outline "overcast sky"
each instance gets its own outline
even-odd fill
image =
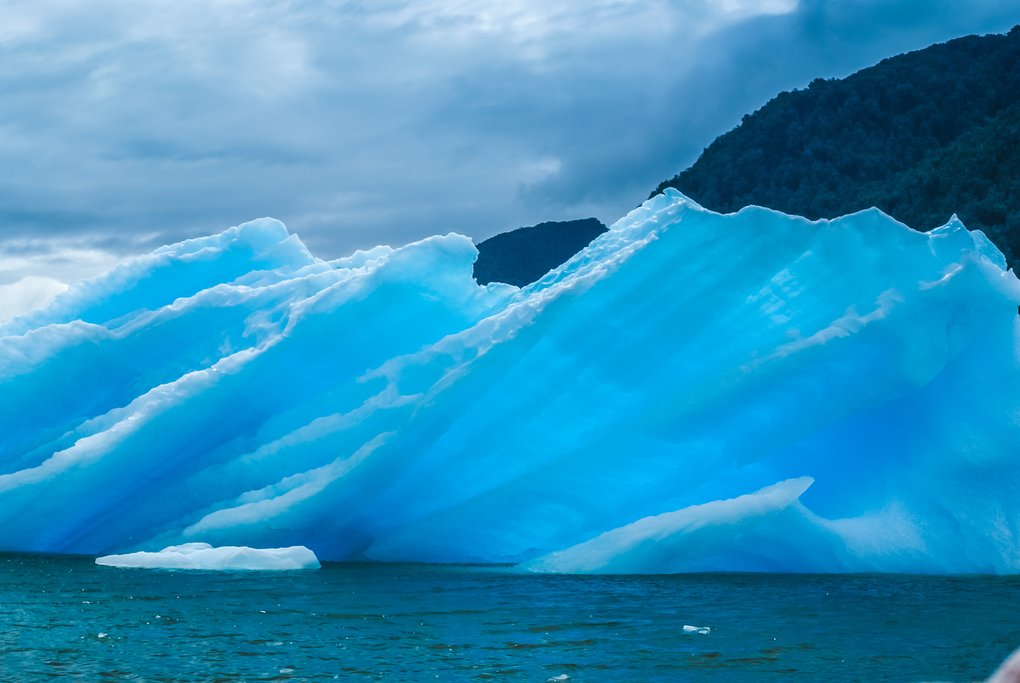
[[[548,0],[334,0],[330,1],[208,0],[0,0],[0,286],[31,274],[71,280],[106,267],[120,257],[266,215],[280,218],[320,256],[330,258],[379,243],[399,244],[452,230],[480,239],[504,230],[545,220],[595,216],[609,223],[642,201],[657,183],[690,165],[702,148],[780,90],[803,86],[816,77],[843,76],[887,56],[965,34],[1006,31],[1020,20],[1017,0],[593,0],[571,3]]]

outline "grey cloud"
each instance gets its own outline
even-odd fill
[[[100,248],[127,251],[213,231],[263,214],[280,218],[325,258],[379,243],[397,244],[452,229],[478,237],[539,220],[593,215],[610,222],[637,204],[656,183],[688,165],[705,145],[779,90],[806,85],[814,77],[843,75],[888,55],[967,33],[1005,30],[1020,19],[1017,3],[884,0],[822,2],[805,0],[790,11],[756,15],[746,1],[741,17],[727,16],[713,2],[604,0],[574,7],[530,0],[494,4],[478,0],[353,2],[134,3],[100,0],[81,5],[58,2],[8,3],[1,9],[0,88],[6,94],[0,120],[0,220],[0,240],[74,236]]]
[[[1009,3],[896,0],[871,0],[855,2],[803,1],[794,13],[775,16],[757,17],[722,30],[699,44],[699,60],[687,69],[657,75],[666,93],[641,137],[612,151],[613,165],[593,163],[588,149],[578,151],[576,173],[553,179],[532,191],[552,201],[583,195],[593,187],[635,187],[634,178],[645,191],[689,165],[709,141],[738,124],[741,116],[759,107],[779,91],[804,86],[816,77],[841,77],[889,56],[962,35],[1007,30],[1020,20],[1020,7]]]

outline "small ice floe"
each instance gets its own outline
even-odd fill
[[[158,552],[140,552],[99,557],[94,561],[98,565],[131,568],[189,569],[196,570],[290,570],[319,568],[320,564],[312,551],[303,546],[259,549],[240,546],[214,547],[206,543],[189,543],[168,547]]]
[[[711,628],[706,626],[683,625],[682,632],[686,634],[699,634],[706,635],[711,632]]]

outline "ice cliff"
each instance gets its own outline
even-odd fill
[[[264,219],[161,249],[69,290],[44,309],[0,324],[0,549],[104,554],[199,542],[222,546],[307,546],[323,559],[511,562],[535,571],[658,572],[710,570],[1020,572],[1020,284],[990,241],[955,221],[930,233],[915,232],[875,210],[817,223],[757,208],[720,216],[671,191],[634,210],[565,265],[525,289],[475,283],[471,276],[476,251],[469,239],[451,233],[395,249],[381,247],[330,263],[316,258],[278,222]]]

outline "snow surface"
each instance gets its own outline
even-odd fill
[[[264,219],[161,249],[60,294],[49,306],[0,325],[0,549],[100,554],[202,541],[217,545],[308,546],[321,558],[520,563],[531,570],[568,572],[734,570],[963,572],[1020,572],[1020,284],[990,241],[956,221],[930,233],[915,232],[875,210],[815,223],[756,207],[720,216],[671,191],[646,202],[565,265],[526,289],[474,283],[470,269],[477,252],[469,239],[451,233],[398,248],[381,247],[329,263],[316,258],[276,220]]]
[[[128,568],[151,568],[205,570],[290,570],[319,568],[319,562],[312,551],[302,546],[264,549],[232,546],[214,547],[206,543],[196,542],[167,547],[157,552],[140,552],[99,557],[94,562],[99,565]]]

